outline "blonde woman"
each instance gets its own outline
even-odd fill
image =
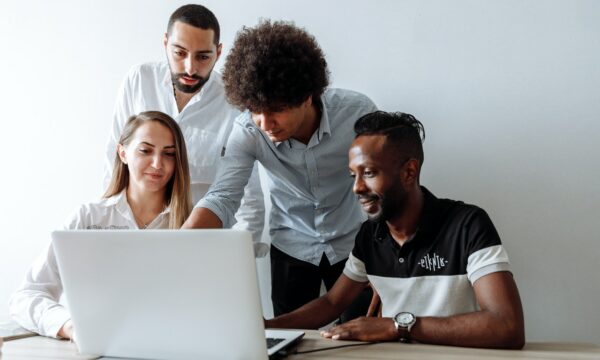
[[[122,132],[115,154],[115,162],[112,179],[105,194],[101,200],[82,205],[68,220],[64,229],[151,229],[164,228],[179,229],[192,209],[190,190],[190,179],[186,149],[182,133],[177,124],[170,116],[160,112],[150,111],[130,117]],[[50,245],[32,266],[21,286],[11,297],[9,304],[11,317],[24,328],[42,335],[51,337],[72,338],[73,329],[68,310],[59,301],[62,291],[62,283],[52,248]]]

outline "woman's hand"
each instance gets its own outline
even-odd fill
[[[73,328],[73,324],[71,320],[68,320],[61,328],[58,333],[57,335],[62,338],[69,339],[73,339],[74,330]]]

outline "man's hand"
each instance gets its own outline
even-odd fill
[[[218,216],[208,209],[204,208],[194,208],[188,218],[182,226],[182,229],[188,229],[211,228],[222,228],[223,224]]]
[[[336,340],[349,340],[372,341],[394,341],[398,339],[399,335],[396,329],[394,322],[391,318],[371,317],[360,317],[326,331],[322,331],[321,334],[324,337]]]
[[[57,335],[62,338],[67,339],[73,339],[73,332],[74,334],[73,324],[71,320],[68,320],[60,329]]]
[[[382,312],[381,301],[380,297],[375,289],[372,285],[373,284],[369,283],[369,287],[371,287],[372,293],[372,299],[369,306],[366,316],[369,317],[382,317]]]

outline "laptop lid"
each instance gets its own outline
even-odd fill
[[[75,330],[77,346],[82,353],[98,355],[155,359],[160,358],[267,359],[267,352],[255,261],[250,233],[245,230],[92,230],[56,231],[52,233],[53,245],[66,297]]]

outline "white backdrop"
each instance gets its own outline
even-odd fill
[[[354,89],[369,95],[383,110],[411,112],[425,124],[427,135],[422,183],[439,196],[460,199],[480,205],[490,213],[509,252],[524,305],[528,340],[574,340],[600,343],[600,279],[597,275],[600,252],[597,224],[600,213],[600,149],[596,142],[600,134],[600,1],[419,1],[355,1],[211,1],[205,3],[220,19],[226,52],[241,25],[255,25],[259,17],[293,20],[315,35],[328,57],[333,86]],[[111,1],[3,1],[0,5],[0,27],[3,51],[0,57],[0,115],[2,120],[1,167],[0,304],[5,304],[11,291],[16,287],[34,258],[49,241],[48,236],[78,204],[101,196],[102,153],[107,136],[116,91],[125,73],[134,64],[163,58],[162,37],[169,14],[183,2]],[[266,314],[270,315],[267,262],[259,262]],[[8,313],[5,305],[0,305],[0,316]]]

